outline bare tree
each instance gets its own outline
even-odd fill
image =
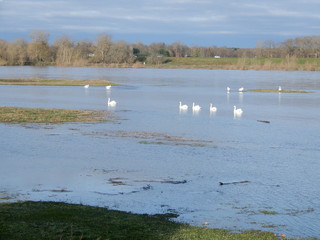
[[[8,45],[7,53],[8,63],[11,65],[23,65],[26,63],[27,59],[27,43],[24,39],[20,38],[18,38],[13,42],[9,44]]]
[[[3,40],[0,39],[0,65],[5,65],[7,62],[7,53],[8,45],[7,41]]]
[[[30,60],[37,64],[40,63],[46,63],[50,62],[51,58],[51,53],[48,41],[50,34],[42,31],[33,31],[30,35],[33,41],[29,44],[27,50]]]
[[[96,42],[94,52],[94,59],[96,62],[103,63],[108,63],[108,56],[112,43],[111,39],[112,39],[111,35],[103,34],[99,34],[96,38]]]
[[[112,44],[109,53],[109,58],[112,63],[118,63],[116,64],[125,63],[132,63],[133,61],[133,52],[132,47],[128,45],[125,41],[119,41],[117,42]]]
[[[56,40],[55,39],[54,46],[56,49],[56,63],[59,65],[71,65],[73,61],[75,56],[74,55],[75,52],[74,45],[70,37],[69,37],[65,35],[60,38]]]

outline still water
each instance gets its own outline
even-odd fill
[[[76,123],[57,125],[20,125],[0,124],[0,145],[1,167],[0,197],[4,200],[45,200],[87,204],[140,213],[178,213],[178,221],[200,226],[207,221],[212,228],[224,228],[232,230],[257,229],[285,234],[289,237],[320,237],[320,159],[320,72],[249,71],[227,70],[184,70],[138,69],[74,68],[46,67],[0,67],[0,78],[90,79],[105,79],[121,85],[107,90],[102,87],[90,87],[16,86],[0,86],[0,106],[107,110],[112,112],[115,121],[103,123]],[[271,93],[237,92],[237,88],[254,89],[277,89],[280,84],[284,89],[313,91],[309,93]],[[233,116],[233,105],[243,109],[243,116]],[[118,102],[116,108],[107,108],[107,97]],[[190,106],[187,112],[179,111],[179,101]],[[193,112],[191,108],[193,101],[203,108],[198,112]],[[209,113],[210,102],[218,108],[216,113]],[[231,88],[231,93],[226,92],[227,85]],[[219,185],[220,182],[233,184]]]

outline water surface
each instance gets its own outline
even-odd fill
[[[0,67],[1,78],[21,78],[36,77],[48,79],[105,79],[123,85],[114,87],[109,91],[101,87],[63,87],[41,86],[0,86],[0,105],[8,106],[110,110],[117,119],[112,122],[91,124],[87,123],[74,123],[59,125],[40,125],[36,124],[20,125],[0,124],[2,136],[0,141],[1,169],[0,197],[14,200],[48,200],[87,204],[140,213],[161,213],[172,212],[180,214],[177,220],[200,226],[205,222],[210,222],[209,227],[234,230],[249,229],[259,229],[285,234],[289,237],[319,237],[320,222],[319,177],[320,162],[319,119],[320,85],[318,72],[308,72],[201,70],[124,69],[39,67]],[[258,93],[250,92],[238,93],[235,89],[272,88],[277,89],[280,84],[285,89],[313,91],[310,94]],[[233,105],[244,109],[242,117],[234,117]],[[108,97],[119,102],[115,108],[108,108],[106,103]],[[190,106],[187,112],[178,111],[179,100]],[[190,108],[193,102],[202,106],[201,111],[194,113]],[[209,111],[210,102],[219,110],[212,115]],[[250,181],[246,183],[222,185],[218,182],[230,183],[239,181]],[[228,85],[233,90],[228,94],[225,89]]]

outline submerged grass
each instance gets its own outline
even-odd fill
[[[169,220],[170,215],[147,215],[145,214],[141,215],[87,206],[53,202],[20,202],[16,203],[4,203],[0,204],[0,239],[12,240],[37,239],[93,239],[142,240],[146,239],[159,240],[193,240],[198,239],[209,240],[273,240],[278,239],[274,233],[258,231],[248,231],[240,233],[232,233],[226,230],[218,229],[212,229],[205,227],[193,227],[186,224],[177,223]]]
[[[106,80],[65,80],[45,79],[30,78],[25,79],[23,78],[21,79],[0,79],[0,85],[28,85],[49,86],[83,86],[88,84],[91,86],[104,86],[108,85],[115,86],[116,84]]]
[[[53,123],[76,122],[99,121],[107,121],[106,117],[107,113],[104,111],[79,110],[57,109],[35,108],[8,107],[0,107],[0,122],[5,123]]]

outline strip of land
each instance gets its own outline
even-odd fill
[[[108,121],[107,117],[108,113],[105,111],[81,110],[56,109],[36,108],[7,107],[6,107],[2,106],[0,109],[0,122],[5,123],[21,124],[24,123],[54,123],[77,122],[95,122]]]
[[[246,91],[251,92],[255,92],[272,93],[311,93],[311,91],[297,90],[292,90],[284,89],[280,91],[277,89],[250,89]]]
[[[145,240],[149,239],[166,240],[196,240],[200,239],[207,240],[218,240],[222,239],[235,240],[274,240],[279,239],[280,234],[277,235],[270,232],[254,231],[247,231],[240,233],[233,233],[226,230],[203,227],[196,227],[171,221],[170,219],[178,216],[172,213],[152,215],[145,214],[141,215],[111,210],[104,208],[53,202],[18,202],[16,203],[0,203],[0,239],[13,240],[38,239],[130,239]],[[205,221],[204,225],[211,224]]]
[[[0,85],[26,85],[47,86],[82,86],[87,85],[100,87],[98,86],[105,86],[109,85],[111,86],[115,86],[116,84],[106,80],[67,80],[47,79],[27,78],[22,78],[20,79],[0,79]]]

